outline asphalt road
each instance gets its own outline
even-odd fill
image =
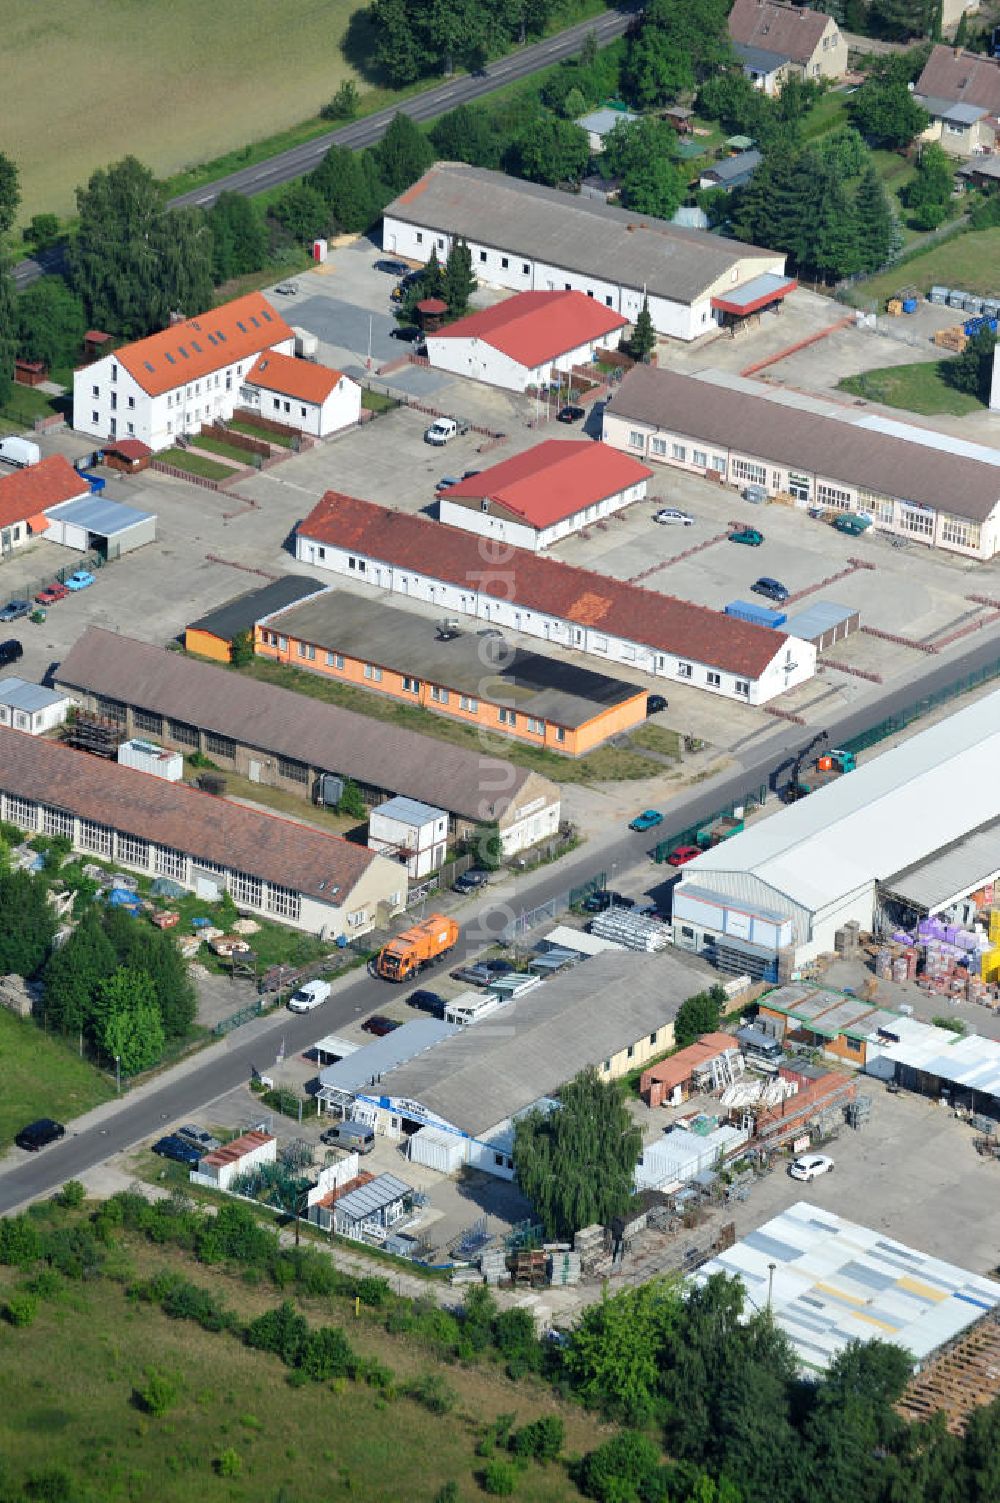
[[[0,1214],[50,1192],[116,1153],[164,1130],[166,1123],[202,1112],[213,1100],[250,1079],[253,1068],[267,1072],[283,1039],[288,1054],[309,1048],[320,1032],[333,1032],[386,1004],[393,993],[387,983],[360,972],[325,1003],[319,1020],[314,1014],[296,1017],[285,1011],[238,1031],[197,1058],[106,1111],[99,1126],[68,1135],[61,1143],[32,1156],[13,1149],[8,1168],[0,1174]],[[493,888],[479,916],[465,922],[456,952],[420,978],[431,982],[435,971],[452,967],[481,950],[513,917],[560,895],[603,869],[618,880],[628,871],[647,865],[653,838],[624,831],[603,843],[590,842],[576,857],[512,881],[508,888]],[[673,830],[702,821],[750,788],[768,780],[774,769],[809,738],[799,727],[779,724],[774,733],[760,740],[742,770],[717,781],[708,789],[671,804],[668,825]],[[999,655],[996,639],[978,644],[960,659],[938,666],[881,701],[829,725],[830,746],[851,737]],[[671,869],[659,867],[660,880],[667,881]]]
[[[626,30],[635,12],[628,9],[617,9],[585,21],[488,65],[480,74],[456,77],[419,93],[408,100],[327,133],[297,147],[169,200],[169,207],[192,205],[209,208],[222,191],[230,190],[250,196],[285,183],[315,168],[333,144],[357,149],[379,141],[396,113],[404,112],[420,123],[429,121],[457,106],[477,99],[579,52],[587,35],[594,32],[599,43],[607,44]],[[14,284],[19,292],[43,275],[63,270],[63,250],[59,248],[21,261],[13,269]]]

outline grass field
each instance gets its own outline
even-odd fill
[[[476,751],[484,751],[478,730],[418,707],[401,704],[390,698],[350,685],[333,682],[323,677],[282,664],[256,659],[242,671],[258,679],[355,710],[374,719],[386,721]],[[562,783],[577,783],[641,779],[663,773],[663,764],[632,750],[605,746],[577,759],[511,741],[502,744],[498,733],[491,737],[502,755],[517,765],[529,768]]]
[[[74,189],[95,169],[132,152],[163,177],[273,134],[315,114],[352,72],[340,48],[357,0],[301,0],[291,12],[263,0],[220,0],[208,7],[199,0],[173,0],[170,5],[136,7],[127,0],[107,0],[99,6],[52,0],[44,6],[11,6],[5,20],[4,148],[19,164],[23,191],[22,222],[41,209],[65,214],[75,209]]]
[[[113,1087],[87,1062],[78,1058],[64,1042],[45,1035],[34,1021],[19,1019],[5,1009],[0,1009],[0,1066],[4,1087],[0,1095],[0,1149],[6,1149],[21,1126],[42,1116],[51,1116],[60,1121],[67,1122],[113,1095]]]
[[[207,451],[242,466],[250,465],[253,457],[250,451],[245,451],[236,446],[214,436],[202,434],[191,440],[192,446],[198,449]]]
[[[132,1303],[110,1279],[67,1286],[60,1299],[44,1301],[31,1327],[0,1330],[0,1454],[6,1458],[5,1479],[61,1468],[77,1481],[70,1491],[75,1503],[120,1500],[178,1503],[214,1498],[230,1503],[354,1499],[369,1503],[429,1503],[445,1482],[455,1479],[463,1503],[482,1495],[474,1477],[483,1464],[474,1453],[480,1430],[502,1412],[517,1412],[519,1424],[558,1407],[535,1383],[511,1384],[495,1370],[446,1368],[406,1338],[394,1338],[363,1318],[356,1322],[345,1310],[346,1301],[304,1304],[310,1323],[342,1323],[355,1350],[390,1364],[401,1377],[440,1372],[460,1397],[454,1412],[435,1416],[408,1398],[385,1399],[360,1383],[289,1385],[288,1371],[276,1357],[247,1348],[231,1335],[205,1332],[191,1322],[170,1320],[154,1307]],[[278,1303],[276,1292],[262,1292],[216,1271],[211,1278],[178,1256],[139,1248],[131,1261],[142,1277],[167,1266],[208,1287],[246,1318]],[[560,1464],[528,1464],[518,1476],[518,1503],[562,1503],[580,1496]],[[157,1419],[136,1408],[134,1391],[151,1368],[180,1380],[180,1399]],[[606,1438],[607,1431],[581,1410],[558,1406],[566,1425],[566,1450],[580,1452]],[[238,1476],[219,1476],[216,1462],[228,1450],[239,1456]],[[18,1281],[14,1269],[0,1270],[0,1297]],[[31,1497],[70,1497],[64,1490],[38,1490]]]
[[[188,473],[208,479],[221,480],[227,479],[237,472],[233,467],[221,464],[216,461],[189,449],[175,449],[167,449],[155,457],[160,460]]]
[[[913,286],[923,295],[936,283],[959,288],[980,295],[997,295],[999,278],[997,268],[1000,263],[1000,227],[958,234],[933,246],[924,253],[879,276],[857,284],[854,301],[875,302],[882,304],[904,287]]]
[[[923,414],[945,413],[960,416],[983,410],[983,405],[974,397],[955,389],[944,380],[941,371],[944,361],[935,360],[872,370],[840,380],[839,389],[864,398]]]

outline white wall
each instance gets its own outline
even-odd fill
[[[412,825],[382,813],[376,808],[371,811],[367,844],[370,849],[397,861],[401,848],[412,851],[405,864],[410,879],[419,878],[439,869],[443,865],[447,851],[447,815],[420,826]]]
[[[238,403],[259,412],[261,416],[292,426],[314,437],[323,438],[359,421],[361,408],[361,387],[346,377],[341,377],[337,385],[322,404],[306,402],[258,385],[243,385],[240,390]]]
[[[64,722],[71,704],[69,697],[65,697],[43,709],[30,712],[18,709],[9,704],[0,702],[0,724],[33,735],[43,734]]]
[[[648,483],[643,479],[635,485],[595,503],[545,528],[540,529],[448,500],[446,492],[439,499],[439,520],[473,534],[534,551],[540,551],[569,535],[644,498]]]

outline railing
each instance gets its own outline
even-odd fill
[[[499,937],[501,944],[511,945],[541,923],[556,919],[561,913],[579,908],[590,894],[605,887],[607,874],[601,870],[583,884],[556,895],[546,902],[520,914],[505,927]]]
[[[259,1016],[263,1010],[263,1001],[257,1000],[217,1023],[213,1029],[213,1034],[217,1037],[221,1037]]]
[[[768,788],[766,783],[761,783],[758,787],[739,796],[731,802],[711,815],[704,816],[695,824],[681,831],[672,833],[657,844],[653,853],[653,859],[658,864],[666,863],[669,854],[679,846],[695,844],[698,831],[718,819],[733,816],[738,808],[742,807],[748,817],[755,809],[763,806],[768,796]]]
[[[856,755],[886,739],[940,705],[944,704],[976,687],[1000,677],[1000,656],[973,670],[950,684],[921,697],[906,708],[887,718],[854,737],[840,743],[840,748]]]

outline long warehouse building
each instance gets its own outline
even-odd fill
[[[777,980],[782,956],[793,967],[834,948],[835,933],[844,923],[855,919],[865,931],[876,931],[884,913],[894,928],[902,910],[912,918],[942,911],[1000,874],[1000,697],[998,690],[686,864],[674,895],[672,916],[675,945],[711,959],[720,969]]]
[[[604,408],[603,443],[630,455],[738,486],[757,485],[771,495],[790,495],[798,507],[822,506],[838,512],[867,514],[878,528],[951,552],[979,559],[992,559],[1000,546],[1000,450],[874,413],[850,409],[796,392],[778,392],[730,372],[704,371],[691,376],[638,364],[625,377]]]
[[[330,491],[297,528],[296,551],[298,560],[379,590],[425,602],[449,614],[472,617],[493,628],[504,627],[570,649],[740,702],[761,705],[814,675],[817,649],[811,643],[683,600],[536,554],[529,550],[480,538],[457,528]]]
[[[395,793],[448,809],[451,835],[469,834],[479,823],[497,823],[505,855],[518,851],[558,831],[561,801],[558,788],[546,778],[489,754],[471,751],[334,705],[93,626],[75,644],[56,672],[57,683],[86,708],[118,724],[124,736],[149,736],[189,754],[199,752],[224,770],[233,770],[252,782],[320,800],[324,775],[354,779],[372,806]]]
[[[646,298],[654,327],[662,334],[690,341],[724,323],[778,304],[797,284],[785,274],[785,255],[552,188],[460,163],[439,162],[386,207],[382,243],[386,252],[426,263],[433,250],[443,265],[456,239],[464,240],[472,254],[472,272],[484,283],[523,292],[579,291],[634,323]]]

